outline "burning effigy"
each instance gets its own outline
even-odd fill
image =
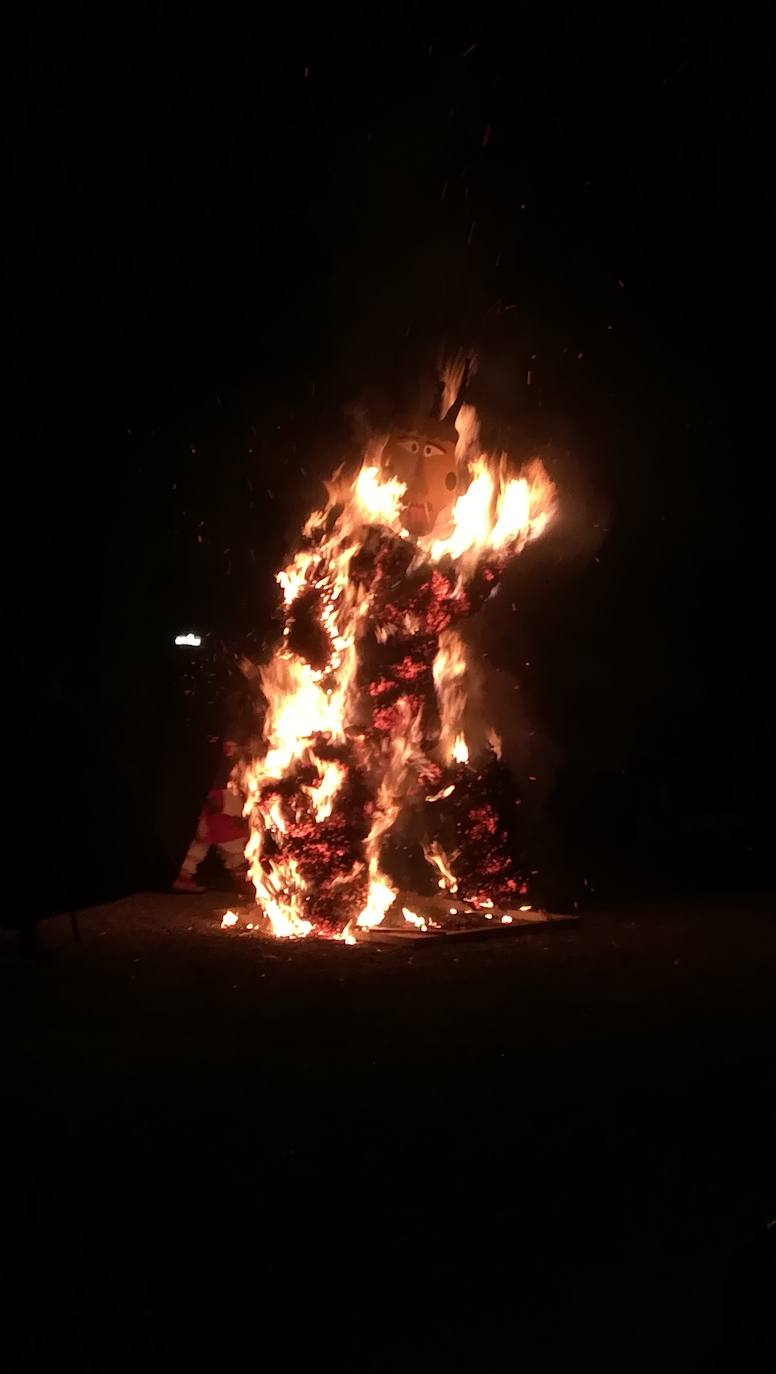
[[[526,906],[527,880],[516,867],[508,807],[503,804],[499,738],[491,730],[485,749],[471,757],[464,724],[468,671],[465,644],[458,627],[492,595],[508,562],[544,532],[556,509],[556,489],[538,458],[512,473],[506,456],[482,451],[476,410],[459,397],[464,370],[458,365],[445,371],[437,417],[420,428],[403,428],[370,441],[358,471],[339,470],[327,485],[327,502],[306,520],[300,548],[276,577],[282,592],[283,631],[276,652],[259,673],[266,706],[262,743],[239,776],[251,830],[246,855],[262,920],[277,937],[321,936],[349,941],[380,926],[425,928],[465,914]],[[423,855],[437,899],[431,910],[409,897],[389,860],[398,832]]]

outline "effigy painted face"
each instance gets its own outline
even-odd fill
[[[389,475],[397,478],[406,484],[405,507],[405,523],[411,534],[418,535],[430,534],[441,512],[453,505],[458,493],[458,471],[453,440],[408,429],[397,429],[391,433],[383,453],[383,469]]]

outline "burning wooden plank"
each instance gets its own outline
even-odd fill
[[[577,915],[533,911],[529,913],[511,912],[501,913],[497,919],[486,921],[481,913],[472,916],[471,923],[447,927],[443,925],[419,927],[412,925],[398,926],[386,925],[358,931],[356,937],[357,944],[368,944],[437,943],[441,941],[473,941],[506,938],[531,932],[562,928],[572,928],[578,925]],[[505,922],[504,916],[510,917]]]

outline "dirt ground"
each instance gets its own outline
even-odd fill
[[[6,1278],[6,1369],[178,1367],[194,1358],[231,1367],[322,1365],[361,1370],[470,1369],[669,1371],[765,1369],[775,1192],[776,921],[772,902],[686,903],[586,915],[579,926],[477,944],[379,950],[320,943],[283,944],[219,928],[224,895],[184,898],[144,894],[81,914],[79,945],[62,916],[44,924],[41,957],[22,957],[8,936],[1,950]]]

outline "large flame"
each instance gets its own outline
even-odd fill
[[[520,552],[526,543],[542,534],[555,509],[555,491],[540,461],[534,459],[520,476],[510,476],[504,456],[496,464],[479,450],[479,428],[474,407],[463,405],[456,421],[458,436],[455,456],[470,469],[469,485],[453,506],[447,532],[421,541],[434,563],[448,556],[463,563],[469,572],[473,561],[488,553],[508,552],[510,556]]]
[[[469,752],[462,725],[466,700],[466,661],[463,641],[450,623],[470,609],[470,583],[479,572],[492,583],[508,560],[543,531],[555,510],[555,489],[538,459],[516,475],[481,451],[476,413],[464,404],[457,417],[459,465],[470,474],[467,485],[432,535],[411,538],[403,524],[404,484],[382,471],[380,446],[371,448],[353,479],[337,472],[328,486],[328,501],[305,524],[303,546],[278,574],[285,623],[279,647],[259,675],[266,704],[262,745],[241,775],[251,832],[246,852],[257,901],[276,936],[297,937],[317,932],[352,941],[354,929],[379,925],[396,906],[397,889],[381,865],[382,846],[402,807],[423,798],[440,806],[451,797],[467,768]],[[436,841],[424,846],[440,886],[452,894],[459,890],[451,861]],[[482,835],[494,833],[486,809],[480,807]],[[405,922],[415,916],[403,908]]]

